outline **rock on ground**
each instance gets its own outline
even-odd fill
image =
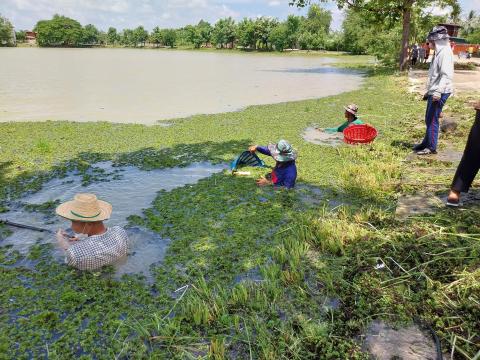
[[[385,323],[381,321],[374,321],[370,326],[366,334],[364,346],[366,351],[370,353],[373,359],[380,360],[390,360],[394,359],[399,360],[437,360],[437,354],[435,344],[430,334],[423,332],[419,327],[414,325],[396,330]]]

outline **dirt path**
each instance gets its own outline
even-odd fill
[[[455,94],[470,93],[480,92],[480,70],[456,70],[454,74],[454,80]],[[425,87],[428,75],[428,70],[410,70],[408,75],[410,84],[409,91],[413,93],[418,93],[423,95],[425,91]]]

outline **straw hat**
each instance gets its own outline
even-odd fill
[[[358,111],[358,107],[357,105],[352,103],[352,104],[347,105],[349,106],[344,106],[344,109],[348,112],[354,115],[356,115]]]
[[[289,143],[285,140],[281,140],[276,144],[270,144],[269,143],[268,148],[272,156],[276,161],[281,162],[285,162],[294,160],[298,157],[295,151]]]
[[[56,213],[60,216],[70,220],[85,222],[91,222],[107,220],[110,216],[112,211],[112,207],[109,203],[97,199],[96,195],[87,193],[80,193],[75,195],[74,200],[60,204],[56,209]]]

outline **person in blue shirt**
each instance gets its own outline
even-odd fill
[[[294,188],[297,176],[297,170],[295,162],[297,155],[292,146],[285,140],[281,140],[276,144],[270,144],[267,146],[254,145],[249,147],[249,151],[253,153],[257,151],[265,155],[273,157],[276,162],[274,169],[272,171],[270,179],[264,178],[257,180],[257,185],[261,186],[272,185],[289,189]]]

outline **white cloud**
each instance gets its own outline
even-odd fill
[[[272,7],[281,5],[281,2],[278,0],[272,0],[268,2],[268,5]]]
[[[119,30],[126,28],[132,28],[142,25],[149,30],[156,26],[165,27],[178,27],[197,23],[202,19],[214,23],[220,18],[230,16],[237,20],[246,17],[253,17],[258,14],[284,19],[289,14],[305,14],[305,9],[301,10],[288,6],[288,0],[0,0],[0,13],[9,18],[18,29],[32,29],[38,20],[49,19],[56,13],[71,17],[79,21],[83,25],[90,23],[104,30],[111,26],[115,27]],[[336,21],[337,15],[343,18],[334,5],[327,3],[326,7],[334,11],[334,28]]]

